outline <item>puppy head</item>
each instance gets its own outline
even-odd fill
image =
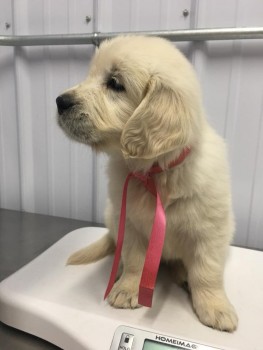
[[[58,122],[67,134],[74,139],[90,145],[96,149],[110,152],[114,150],[121,150],[125,158],[155,159],[161,155],[176,149],[191,145],[197,136],[202,116],[199,89],[192,67],[179,51],[171,44],[164,39],[132,36],[119,37],[103,43],[94,56],[88,78],[82,83],[67,91],[57,99],[58,111]]]

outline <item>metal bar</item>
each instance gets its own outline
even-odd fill
[[[34,46],[57,45],[79,45],[90,44],[99,45],[104,40],[112,38],[119,35],[135,35],[156,36],[165,38],[171,41],[196,41],[219,40],[255,39],[263,39],[263,27],[247,27],[245,28],[223,28],[205,29],[183,30],[159,31],[124,32],[101,33],[79,34],[65,34],[33,36],[0,36],[0,46]]]

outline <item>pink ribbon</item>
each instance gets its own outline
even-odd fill
[[[161,258],[164,243],[166,226],[166,221],[165,212],[160,197],[160,195],[157,189],[152,175],[159,173],[163,171],[159,166],[154,166],[146,175],[139,173],[129,173],[125,181],[122,197],[122,201],[117,241],[114,259],[111,273],[105,294],[104,299],[106,299],[112,288],[115,282],[119,264],[124,238],[126,215],[126,205],[128,185],[131,178],[135,178],[141,181],[148,191],[152,193],[156,198],[156,203],[154,220],[151,232],[143,269],[139,287],[138,303],[144,306],[151,307],[153,294]],[[177,160],[173,162],[169,165],[169,168],[176,166],[182,162],[190,152],[190,148],[185,148]]]

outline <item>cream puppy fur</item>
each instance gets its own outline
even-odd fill
[[[109,155],[108,175],[109,179],[109,195],[106,213],[106,224],[109,230],[107,235],[97,242],[73,254],[69,259],[68,264],[84,264],[92,262],[114,252],[117,235],[123,185],[126,177],[130,171],[146,172],[154,164],[158,163],[165,171],[154,176],[165,210],[167,222],[166,236],[161,260],[168,262],[181,260],[177,270],[181,276],[185,269],[194,309],[201,322],[216,329],[233,332],[236,328],[238,321],[236,313],[229,301],[224,290],[223,276],[225,260],[234,230],[234,223],[231,204],[228,167],[224,142],[209,125],[204,114],[199,86],[192,66],[182,54],[170,43],[163,39],[134,36],[126,36],[103,42],[96,52],[91,65],[88,78],[78,85],[68,90],[57,98],[59,124],[70,137]],[[132,179],[129,186],[125,238],[122,253],[122,270],[108,298],[108,302],[113,306],[119,308],[138,308],[138,289],[150,232],[153,222],[155,199],[138,180]],[[191,147],[191,153],[178,167],[168,169],[169,163],[177,158],[185,147]]]

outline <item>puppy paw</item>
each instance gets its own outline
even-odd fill
[[[115,284],[112,289],[108,297],[108,301],[110,305],[116,308],[134,309],[142,306],[138,304],[138,286],[135,286],[130,283],[119,280]]]
[[[238,318],[234,308],[230,303],[225,296],[216,297],[218,296],[209,295],[205,292],[202,296],[199,295],[198,297],[194,296],[193,299],[193,306],[201,322],[206,325],[215,329],[222,331],[232,332],[236,330],[238,323]]]

